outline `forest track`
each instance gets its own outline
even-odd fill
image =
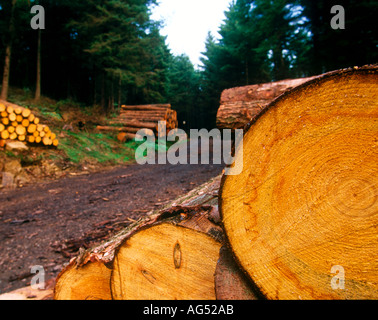
[[[42,265],[46,273],[46,280],[55,278],[65,264],[76,254],[80,246],[91,246],[105,237],[109,237],[127,224],[198,186],[221,173],[224,165],[167,165],[130,165],[92,174],[68,177],[56,181],[42,182],[13,190],[0,190],[0,294],[29,285],[32,277],[31,266]]]

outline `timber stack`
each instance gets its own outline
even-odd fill
[[[33,114],[30,109],[25,108],[1,100],[0,105],[0,145],[4,145],[6,140],[16,140],[33,144],[41,144],[47,146],[58,146],[59,142],[55,133],[51,132],[50,128],[46,125],[40,123],[40,119]]]
[[[222,299],[226,300],[269,299],[278,300],[373,299],[378,298],[378,246],[377,229],[378,159],[378,66],[344,69],[319,76],[281,95],[247,125],[242,145],[235,147],[235,161],[228,172],[197,188],[166,206],[149,214],[103,243],[88,250],[82,250],[59,275],[55,289],[55,299],[130,299],[157,300],[164,299],[199,300]],[[243,171],[235,176],[239,169],[242,162]]]
[[[307,78],[291,79],[268,83],[259,84],[233,88],[227,89],[222,92],[220,102],[220,107],[217,113],[216,124],[219,129],[241,129],[253,118],[260,114],[268,105],[272,101],[284,92],[302,84],[314,78],[315,77],[309,77]]]
[[[108,123],[112,126],[98,126],[97,130],[101,131],[118,132],[118,140],[123,141],[134,138],[137,132],[141,130],[146,130],[145,133],[152,132],[156,136],[160,133],[168,134],[172,130],[178,128],[177,112],[171,109],[171,104],[153,104],[151,105],[123,105],[122,104],[120,114]]]

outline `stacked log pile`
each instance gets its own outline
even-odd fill
[[[219,129],[241,129],[253,118],[262,112],[267,107],[270,102],[286,91],[302,84],[314,78],[313,76],[309,78],[304,78],[284,80],[275,82],[239,87],[227,89],[222,92],[220,103],[220,107],[217,114],[216,124]]]
[[[137,132],[144,129],[151,130],[156,136],[160,132],[166,132],[167,134],[178,126],[177,116],[177,112],[171,109],[171,104],[154,104],[152,105],[122,105],[119,116],[108,123],[112,126],[98,126],[97,130],[102,131],[115,132],[119,132],[118,136],[118,140],[123,141],[134,138]],[[161,123],[159,128],[159,122],[165,122]]]
[[[105,242],[80,253],[58,277],[55,289],[55,299],[140,299],[149,300],[172,299],[240,299],[314,300],[321,299],[378,299],[378,264],[375,258],[378,254],[377,222],[378,202],[377,124],[378,114],[378,66],[361,68],[346,69],[320,76],[282,95],[274,101],[247,126],[242,147],[235,150],[235,164],[242,160],[243,170],[239,175],[231,175],[240,168],[231,165],[229,174],[215,179],[135,223]]]
[[[25,108],[5,102],[0,102],[0,144],[4,145],[6,140],[16,140],[28,143],[39,144],[47,146],[57,146],[59,143],[55,133],[51,132],[49,127],[40,123],[40,119],[33,114],[30,109]]]

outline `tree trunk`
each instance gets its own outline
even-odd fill
[[[7,100],[8,96],[9,84],[10,69],[11,61],[12,46],[14,34],[14,13],[16,2],[18,0],[12,0],[11,15],[9,25],[9,40],[6,46],[4,67],[3,71],[2,88],[0,96],[0,99],[5,100]]]
[[[58,277],[55,292],[55,299],[64,300],[76,299],[81,300],[88,299],[157,300],[164,299],[207,300],[216,299],[214,280],[214,274],[219,256],[219,251],[224,240],[222,230],[216,222],[219,217],[217,209],[220,176],[185,195],[164,208],[152,213],[133,224],[105,243],[83,253],[73,260],[70,264]]]
[[[103,72],[102,71],[101,78],[101,106],[103,109],[105,113],[106,111],[105,94],[106,84],[105,73]]]
[[[280,95],[286,91],[313,79],[313,77],[309,78],[284,80],[276,82],[261,84],[247,86],[228,89],[223,91],[221,96],[220,107],[217,114],[217,127],[221,129],[239,129],[244,127],[252,118],[256,116],[271,102]]]
[[[110,81],[110,92],[108,100],[109,101],[108,106],[107,112],[113,112],[114,110],[114,103],[115,99],[114,92],[114,77],[112,74]]]
[[[122,81],[121,76],[119,76],[118,83],[118,109],[120,108],[122,99]]]
[[[231,251],[227,246],[223,246],[221,249],[214,277],[216,296],[217,300],[258,300],[263,298],[241,270],[234,259]]]
[[[6,48],[5,60],[3,76],[2,87],[1,96],[0,98],[3,100],[7,100],[8,95],[9,81],[10,68],[11,52],[11,44],[8,44]]]
[[[41,96],[41,29],[38,29],[38,35],[37,54],[37,66],[36,81],[35,100],[35,101],[39,101]]]
[[[220,193],[220,208],[224,229],[236,259],[247,274],[268,299],[378,299],[378,263],[374,257],[378,256],[377,220],[378,204],[377,120],[378,116],[378,66],[342,70],[326,74],[288,92],[277,99],[251,123],[244,137],[243,149],[236,150],[236,161],[243,161],[242,174],[224,176]]]

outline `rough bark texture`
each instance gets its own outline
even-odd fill
[[[217,127],[221,129],[236,129],[243,128],[249,121],[260,113],[267,105],[284,92],[291,89],[314,78],[310,78],[305,78],[285,80],[274,82],[227,89],[222,92],[220,104],[217,115]]]
[[[35,100],[37,103],[40,99],[41,95],[41,29],[38,29],[38,34],[37,53],[37,63],[36,80],[35,99]]]
[[[5,56],[4,69],[3,73],[2,88],[0,98],[6,100],[8,96],[9,80],[10,71],[11,53],[11,46],[10,44],[6,46]]]
[[[378,255],[377,221],[378,151],[378,69],[376,65],[360,68],[347,69],[325,74],[286,93],[274,101],[252,122],[244,137],[243,149],[236,150],[236,159],[243,157],[243,172],[237,176],[229,175],[222,179],[220,208],[224,229],[239,264],[268,299],[378,299],[377,259],[372,258]]]
[[[216,291],[216,296],[217,300],[258,300],[263,298],[257,289],[253,287],[253,285],[239,267],[235,261],[231,251],[227,246],[223,246],[221,249],[214,278]]]
[[[2,88],[0,96],[0,99],[7,100],[8,96],[10,69],[11,63],[12,45],[15,31],[14,30],[15,21],[14,14],[16,4],[16,0],[12,0],[11,15],[9,23],[9,35],[10,33],[9,39],[6,45],[5,54],[2,83]]]
[[[123,105],[121,106],[122,110],[144,110],[148,111],[149,110],[160,111],[164,110],[165,111],[172,108],[170,104],[152,104],[150,105]]]

